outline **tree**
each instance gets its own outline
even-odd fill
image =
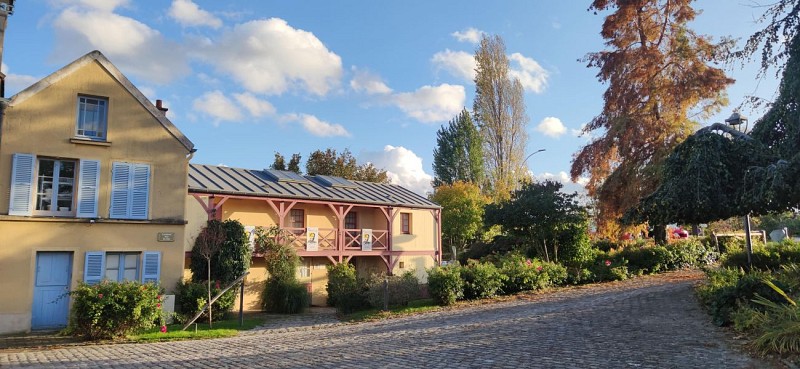
[[[560,191],[562,187],[561,183],[547,180],[543,182],[529,183],[523,184],[522,188],[513,192],[510,199],[494,204],[487,205],[485,212],[485,225],[501,225],[506,232],[512,235],[526,240],[539,255],[549,261],[551,256],[555,261],[559,261],[559,248],[563,246],[570,249],[562,260],[569,262],[584,257],[584,249],[588,249],[587,227],[588,217],[586,208],[580,205],[577,199],[577,193],[567,194]]]
[[[293,154],[288,164],[287,169],[287,170],[300,174],[301,172],[300,166],[301,156],[299,153],[294,153],[296,154]]]
[[[208,287],[208,301],[211,301],[211,281],[216,281],[223,284],[227,284],[234,281],[241,276],[249,269],[251,254],[248,237],[245,232],[244,226],[237,220],[227,220],[223,222],[216,220],[210,220],[197,236],[191,255],[190,266],[192,273],[192,279],[196,282],[202,282],[205,275]],[[209,324],[211,324],[211,309],[209,305]]]
[[[476,68],[476,91],[473,106],[473,112],[481,134],[484,149],[486,174],[488,181],[486,190],[490,190],[494,199],[505,199],[527,173],[523,166],[524,155],[527,139],[526,126],[528,122],[523,96],[523,89],[519,79],[509,77],[508,69],[509,65],[504,42],[500,36],[484,36],[475,54]]]
[[[636,207],[626,212],[624,220],[630,222],[648,220],[663,221],[707,222],[751,213],[760,214],[785,211],[800,206],[800,114],[800,33],[796,28],[800,14],[800,2],[796,1],[791,9],[787,8],[788,1],[780,1],[765,13],[771,14],[773,21],[767,28],[774,37],[776,29],[787,29],[775,24],[783,22],[794,27],[789,31],[793,38],[787,43],[784,55],[788,58],[783,73],[777,100],[762,118],[758,119],[750,136],[721,124],[714,124],[699,130],[691,137],[677,147],[667,160],[662,184]],[[762,60],[769,63],[777,60],[772,53],[774,40],[767,36],[764,47],[770,50]],[[785,17],[776,16],[778,10],[789,12]],[[755,35],[765,35],[764,30]],[[770,64],[761,64],[765,69]]]
[[[480,134],[469,113],[464,109],[460,114],[450,121],[448,125],[441,127],[437,134],[437,146],[434,150],[433,157],[433,165],[434,175],[433,186],[451,185],[459,181],[474,183],[479,186],[483,186],[484,176],[483,149]]]
[[[276,151],[274,154],[274,160],[272,164],[271,164],[269,168],[275,170],[286,170],[286,166],[285,159],[283,155]]]
[[[486,200],[481,194],[480,189],[475,183],[457,181],[452,184],[444,184],[437,186],[430,198],[443,207],[442,212],[442,233],[443,239],[450,248],[461,252],[465,251],[468,244],[475,239],[483,225],[483,217]]]
[[[713,44],[708,37],[695,34],[687,25],[697,16],[690,4],[691,0],[595,0],[589,9],[595,11],[616,10],[605,19],[601,34],[610,50],[587,54],[583,61],[601,70],[597,73],[598,81],[609,84],[604,96],[603,110],[585,126],[584,133],[598,131],[602,134],[583,147],[573,158],[571,172],[573,180],[583,175],[589,175],[588,194],[597,200],[598,232],[601,236],[614,237],[620,232],[618,221],[621,215],[658,187],[662,168],[667,155],[693,132],[697,124],[695,120],[708,117],[726,103],[725,88],[734,81],[727,78],[722,70],[708,65],[729,43]]]
[[[341,177],[346,179],[364,181],[383,183],[388,183],[388,176],[385,171],[377,168],[371,163],[358,165],[356,159],[348,149],[346,149],[338,155],[335,149],[329,148],[324,151],[318,150],[311,153],[306,163],[306,171],[308,175],[325,175]]]

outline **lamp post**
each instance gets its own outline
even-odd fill
[[[525,156],[527,157],[523,160],[522,165],[526,165],[525,164],[530,157],[540,152],[547,151],[544,149],[540,149],[536,151],[535,151],[527,156]]]
[[[736,129],[738,131],[746,134],[748,129],[748,119],[735,110],[728,119],[725,119],[725,123]],[[750,271],[752,267],[752,251],[751,232],[750,211],[744,217],[744,227],[746,238],[747,270]]]

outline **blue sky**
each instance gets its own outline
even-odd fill
[[[595,77],[597,71],[578,61],[585,53],[604,49],[599,33],[605,14],[588,12],[589,1],[338,1],[227,1],[19,0],[6,30],[3,63],[7,75],[7,97],[93,49],[100,50],[151,99],[164,99],[170,118],[199,148],[192,162],[259,169],[271,164],[275,150],[288,156],[297,151],[305,158],[313,149],[350,149],[361,162],[369,161],[389,171],[392,180],[422,193],[430,190],[432,156],[437,130],[464,107],[471,109],[474,92],[470,64],[480,32],[503,36],[513,70],[523,83],[529,119],[527,153],[545,148],[526,162],[536,177],[566,181],[572,155],[589,140],[575,133],[601,111],[604,87]],[[744,38],[761,27],[755,21],[763,10],[750,1],[700,0],[694,6],[703,12],[692,25],[699,34]],[[738,81],[728,91],[731,105],[703,124],[724,120],[749,94],[772,99],[778,84],[773,74],[757,81],[755,64],[729,66],[727,73]],[[744,110],[745,115],[756,118],[764,112]],[[568,184],[571,191],[580,185]]]

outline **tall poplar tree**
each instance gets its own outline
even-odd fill
[[[642,197],[653,192],[660,183],[660,171],[667,155],[698,127],[695,119],[706,119],[728,102],[724,89],[733,82],[721,69],[710,66],[727,43],[715,44],[706,36],[696,34],[687,25],[698,15],[690,5],[691,0],[594,0],[589,10],[598,11],[614,10],[605,20],[601,33],[606,42],[607,50],[587,54],[584,59],[589,67],[601,69],[597,75],[599,81],[609,85],[604,95],[604,109],[585,126],[584,133],[601,134],[574,154],[571,170],[573,181],[583,175],[589,175],[588,194],[597,200],[597,218],[598,232],[604,236],[615,236],[620,232],[618,220],[622,213],[637,204]]]
[[[523,165],[525,148],[528,138],[526,128],[529,119],[526,113],[522,86],[518,78],[511,78],[508,73],[509,65],[505,45],[501,37],[484,35],[475,54],[476,68],[476,91],[473,107],[473,112],[480,131],[483,142],[487,183],[486,189],[496,201],[509,198],[511,191],[515,189],[519,181],[528,175]]]
[[[437,146],[434,150],[433,157],[433,167],[434,175],[433,186],[438,187],[442,185],[451,185],[458,181],[470,182],[480,187],[484,182],[483,152],[480,134],[468,111],[464,109],[461,113],[449,122],[447,126],[441,127],[437,134]]]

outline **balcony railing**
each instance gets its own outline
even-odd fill
[[[288,228],[282,228],[281,237],[298,251],[305,251],[307,239],[306,228]],[[318,251],[331,251],[340,250],[338,243],[338,230],[334,228],[319,228]],[[342,250],[351,251],[358,251],[362,249],[362,229],[344,229],[344,242]],[[372,250],[389,250],[388,230],[380,230],[372,229],[373,238]]]

